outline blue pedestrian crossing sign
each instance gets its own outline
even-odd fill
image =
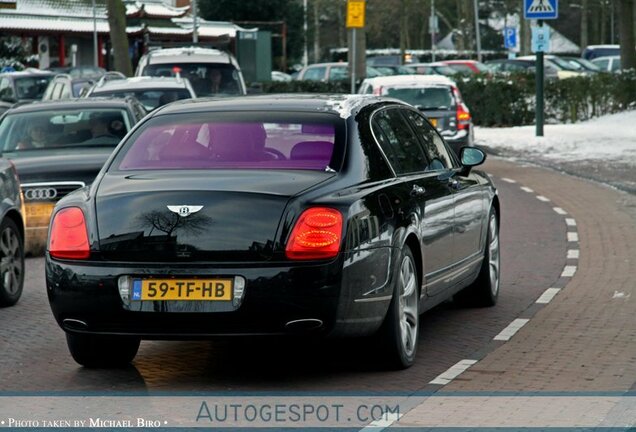
[[[516,48],[517,44],[517,32],[515,27],[505,27],[504,30],[504,47],[507,49],[512,49]]]
[[[524,19],[539,19],[543,20],[550,19],[558,19],[558,0],[524,0]]]

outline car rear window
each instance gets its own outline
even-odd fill
[[[147,76],[172,77],[181,76],[189,79],[194,91],[198,97],[222,95],[238,95],[243,94],[238,71],[232,64],[210,63],[168,63],[164,64],[152,64],[145,67],[142,74]]]
[[[420,87],[411,86],[407,87],[383,87],[382,91],[384,95],[396,98],[408,103],[421,109],[436,109],[445,110],[450,109],[454,106],[454,101],[450,87],[446,86],[440,86]]]
[[[19,78],[15,78],[15,86],[18,99],[41,99],[49,83],[53,79],[53,75],[48,76],[34,76]]]
[[[209,113],[205,115],[185,114],[158,116],[144,124],[129,140],[116,157],[113,165],[117,170],[190,169],[272,169],[335,170],[339,167],[343,147],[340,129],[344,129],[343,120],[336,116],[327,114],[311,115],[288,113]]]
[[[115,90],[111,91],[107,90],[97,90],[92,93],[91,96],[99,97],[108,96],[122,98],[129,96],[134,96],[141,102],[148,111],[154,110],[158,107],[177,100],[188,99],[192,97],[190,93],[185,89],[148,89],[146,90]]]

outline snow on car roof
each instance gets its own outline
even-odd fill
[[[373,85],[380,85],[384,86],[391,85],[428,85],[432,84],[441,85],[455,85],[455,82],[451,79],[445,76],[439,75],[396,75],[392,76],[384,76],[366,79],[365,81]]]

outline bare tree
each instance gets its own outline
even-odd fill
[[[620,41],[621,67],[624,69],[636,68],[636,58],[634,30],[634,0],[620,0],[619,7],[619,31]]]
[[[126,30],[126,23],[125,8],[122,0],[106,0],[108,15],[108,19],[110,30],[110,37],[113,49],[114,65],[114,69],[122,73],[127,76],[132,76],[132,65],[129,54],[129,45]]]

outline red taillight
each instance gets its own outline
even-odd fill
[[[382,94],[383,89],[382,87],[378,87],[373,90],[373,95],[376,96],[381,96]]]
[[[457,114],[456,112],[457,120],[457,129],[464,129],[468,128],[470,123],[471,117],[470,113],[466,107],[462,102],[457,105]]]
[[[81,209],[76,207],[70,207],[61,210],[55,214],[51,227],[48,249],[51,257],[62,259],[87,259],[90,255],[90,251],[86,223],[84,215]]]
[[[291,233],[286,249],[286,255],[288,259],[299,260],[323,259],[336,257],[340,249],[342,230],[342,216],[340,212],[330,208],[317,207],[308,209],[302,213]]]

